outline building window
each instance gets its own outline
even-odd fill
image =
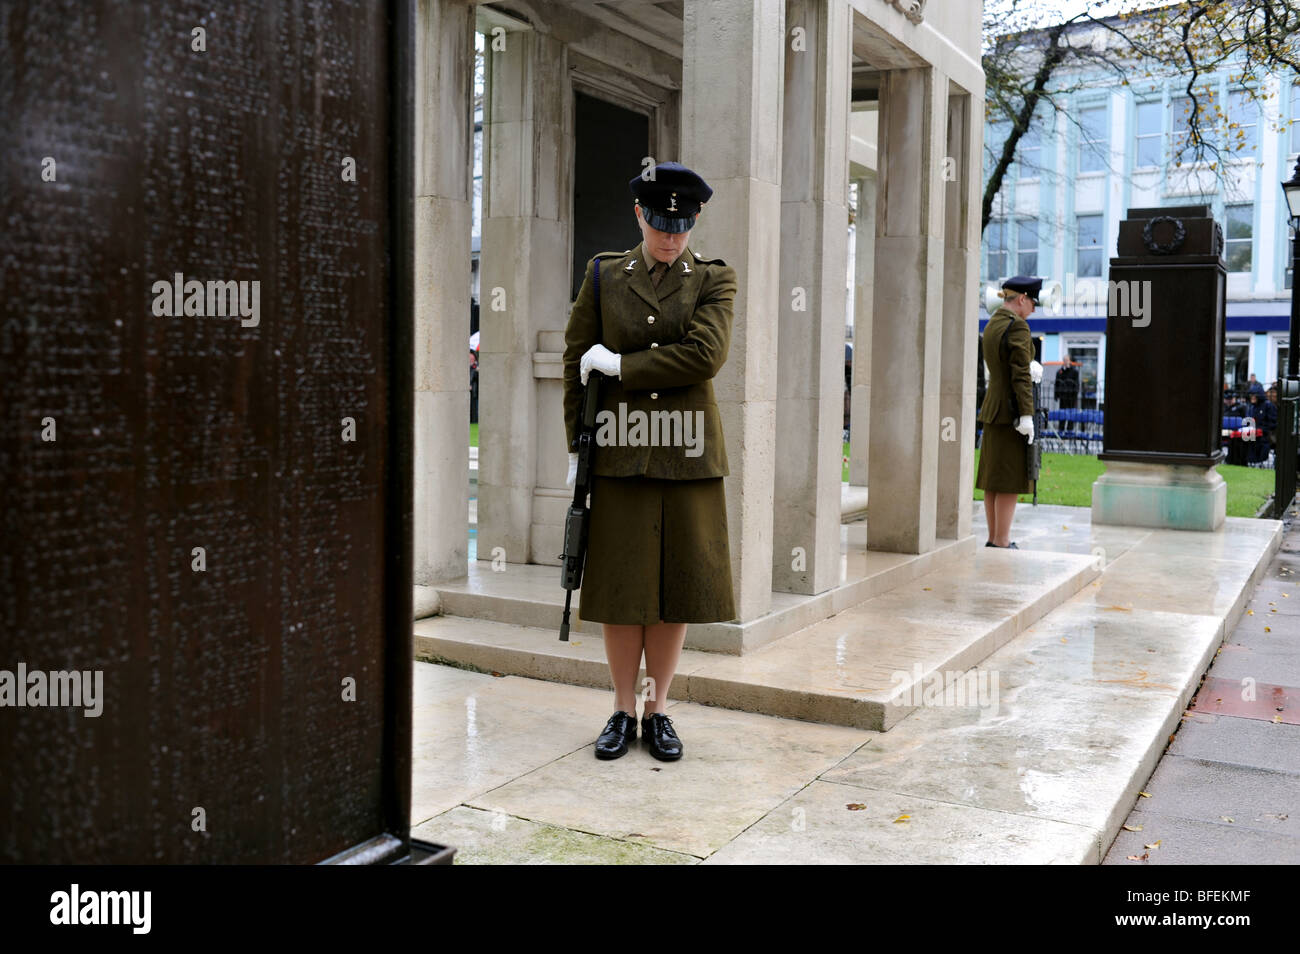
[[[1290,147],[1291,154],[1300,153],[1300,82],[1295,82],[1292,87],[1291,106],[1290,114],[1292,119]]]
[[[1254,158],[1257,153],[1258,105],[1245,90],[1233,90],[1229,92],[1228,107],[1228,127],[1223,144],[1231,156],[1243,158]],[[1230,128],[1235,124],[1236,128]]]
[[[1019,141],[1017,150],[1019,173],[1018,178],[1023,179],[1037,178],[1040,174],[1041,168],[1041,137],[1040,130],[1032,124]]]
[[[1008,276],[1007,267],[1008,258],[1005,221],[993,220],[988,223],[986,233],[987,263],[986,277],[991,280],[996,280]]]
[[[1224,366],[1224,381],[1231,394],[1244,396],[1248,388],[1251,362],[1251,342],[1254,335],[1238,333],[1225,335]]]
[[[1189,156],[1180,157],[1180,153],[1186,148],[1189,140],[1192,119],[1193,101],[1188,95],[1170,98],[1171,124],[1169,159],[1172,163],[1176,158],[1180,163],[1193,157]],[[1199,107],[1197,119],[1203,139],[1209,139],[1210,130],[1206,128],[1207,121],[1208,93],[1198,91],[1197,100]]]
[[[1064,339],[1062,343],[1063,359],[1076,367],[1079,377],[1079,387],[1076,398],[1078,407],[1089,409],[1096,409],[1102,396],[1099,387],[1099,358],[1101,342],[1099,336],[1084,336]]]
[[[1004,122],[989,124],[984,153],[985,163],[984,176],[988,179],[1000,160],[1004,146],[1009,134],[1009,124]]]
[[[1226,267],[1229,272],[1250,272],[1252,267],[1253,221],[1253,204],[1226,205],[1226,230],[1225,253]]]
[[[1271,335],[1269,340],[1273,358],[1272,372],[1266,385],[1266,389],[1286,375],[1287,371],[1289,352],[1289,335],[1283,333]]]
[[[1295,249],[1295,237],[1292,235],[1288,240],[1284,276],[1284,289],[1293,289],[1294,276],[1293,271]]]
[[[1099,214],[1077,216],[1077,253],[1076,276],[1080,278],[1100,278],[1102,274],[1102,240],[1103,216]]]
[[[1037,221],[1032,219],[1023,219],[1018,223],[1017,238],[1017,267],[1016,271],[1017,275],[1034,276],[1038,270],[1038,246]]]
[[[1135,114],[1136,137],[1135,150],[1135,167],[1140,168],[1158,167],[1160,162],[1163,116],[1162,104],[1158,101],[1137,103]]]
[[[1108,138],[1106,126],[1106,108],[1103,106],[1084,109],[1080,113],[1080,172],[1094,172],[1104,170],[1108,165],[1107,160]]]

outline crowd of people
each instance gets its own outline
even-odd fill
[[[1230,428],[1232,436],[1225,436],[1225,445],[1228,450],[1228,464],[1265,463],[1276,446],[1276,431],[1278,416],[1278,393],[1276,385],[1266,389],[1252,373],[1244,387],[1233,389],[1225,381],[1223,393],[1223,418],[1243,418],[1242,426]]]

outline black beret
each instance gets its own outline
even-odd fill
[[[712,196],[713,191],[697,173],[677,162],[664,162],[630,180],[629,186],[642,210],[643,218],[651,227],[664,232],[678,233],[690,230],[701,207]]]
[[[1016,276],[1006,280],[1002,284],[1002,288],[1025,294],[1038,305],[1044,279],[1035,277],[1021,276]]]

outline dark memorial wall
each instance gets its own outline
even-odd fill
[[[405,199],[394,203],[410,161],[393,80],[405,57],[406,5],[363,2],[224,3],[49,0],[0,4],[0,141],[3,145],[0,329],[0,480],[3,484],[3,545],[0,556],[0,860],[11,862],[317,862],[361,845],[381,859],[408,836],[410,715],[409,276],[400,255]]]

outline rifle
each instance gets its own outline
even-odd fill
[[[595,446],[595,423],[599,406],[599,383],[604,375],[592,369],[588,375],[578,441],[578,460],[573,501],[566,516],[564,536],[564,550],[559,556],[561,563],[561,583],[566,591],[565,604],[558,640],[568,641],[572,590],[580,588],[587,550],[590,513],[587,502],[591,488]],[[601,318],[599,284],[600,260],[596,258],[593,270],[594,297],[598,324]]]
[[[603,375],[593,369],[589,374],[585,392],[578,444],[578,459],[573,501],[566,516],[564,535],[564,550],[561,556],[561,582],[566,591],[565,602],[559,640],[568,641],[571,600],[573,589],[580,589],[587,550],[590,513],[587,500],[593,478],[592,469],[595,446],[596,419],[599,406],[599,383]]]
[[[1042,405],[1040,383],[1033,383],[1032,388],[1034,404],[1034,439],[1027,449],[1027,476],[1033,483],[1033,505],[1037,505],[1037,484],[1041,468],[1042,436],[1047,426],[1047,415],[1046,410]]]

